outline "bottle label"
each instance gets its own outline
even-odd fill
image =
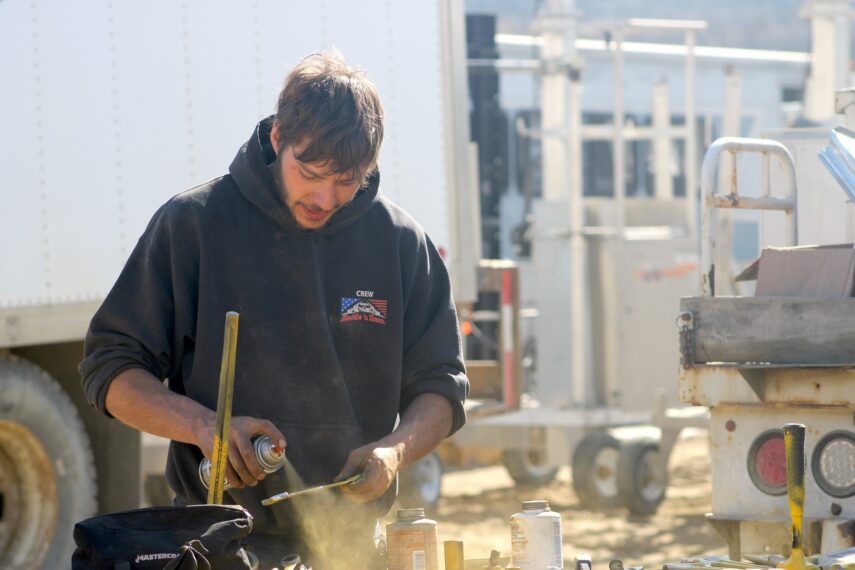
[[[554,521],[553,526],[553,551],[555,554],[555,558],[554,563],[556,567],[563,568],[563,555],[562,532],[560,519]]]
[[[388,561],[388,570],[436,570],[436,563],[437,557],[435,536],[429,536],[430,532],[426,532],[424,528],[416,530],[395,530],[387,533]]]
[[[559,518],[512,518],[510,522],[512,553],[513,564],[525,570],[541,570],[547,567],[563,568],[563,553],[561,523]]]
[[[528,543],[527,530],[526,526],[521,524],[516,520],[512,519],[510,524],[511,534],[512,554],[514,562],[527,562],[527,549]]]
[[[426,570],[426,556],[424,550],[414,550],[412,557],[413,570]]]

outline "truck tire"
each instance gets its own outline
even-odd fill
[[[658,468],[659,452],[659,443],[652,439],[641,439],[623,443],[618,463],[618,490],[622,504],[628,508],[631,513],[641,515],[650,515],[655,514],[665,497],[667,485],[667,476],[663,479]]]
[[[537,451],[520,449],[508,449],[503,452],[502,461],[508,473],[517,484],[523,486],[540,486],[550,483],[557,476],[558,468],[543,464],[543,454]]]
[[[402,508],[415,508],[422,507],[429,511],[434,509],[438,504],[441,494],[441,485],[443,468],[441,460],[437,452],[433,452],[401,471],[399,479],[398,501]]]
[[[608,433],[594,432],[586,435],[577,446],[574,452],[571,465],[573,487],[582,506],[589,510],[602,510],[616,508],[621,505],[617,484],[618,462],[620,454],[620,442]]]
[[[0,568],[20,569],[40,568],[47,569],[68,568],[74,548],[72,532],[75,523],[94,514],[97,508],[94,460],[88,436],[73,403],[57,382],[41,369],[14,357],[0,358]]]

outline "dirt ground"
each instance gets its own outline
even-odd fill
[[[696,431],[678,441],[670,462],[670,483],[666,497],[657,514],[651,517],[629,516],[625,509],[602,513],[590,512],[582,509],[573,491],[568,468],[561,469],[556,480],[546,486],[524,489],[516,487],[501,465],[448,473],[443,479],[443,497],[436,513],[440,546],[444,540],[463,540],[466,558],[486,558],[493,548],[509,556],[510,546],[508,516],[519,511],[521,500],[548,499],[553,509],[563,514],[565,568],[571,568],[575,552],[585,552],[591,556],[595,570],[604,570],[611,559],[619,558],[627,565],[643,565],[647,568],[659,568],[665,561],[676,561],[683,557],[707,554],[726,554],[725,544],[705,522],[704,514],[710,511],[711,494],[707,433]]]

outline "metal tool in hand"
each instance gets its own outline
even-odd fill
[[[262,500],[261,504],[265,506],[269,506],[292,498],[298,496],[335,488],[342,487],[355,483],[364,479],[361,473],[344,480],[324,485],[317,486],[294,492],[285,492],[274,495],[266,499]]]
[[[786,458],[786,486],[792,525],[792,547],[790,557],[777,567],[792,570],[804,570],[809,568],[816,569],[817,566],[806,561],[804,554],[802,542],[803,534],[803,520],[805,489],[805,460],[804,449],[805,425],[792,423],[784,425],[784,439]]]
[[[239,316],[238,312],[228,311],[226,315],[217,407],[216,414],[216,429],[212,454],[210,481],[208,488],[208,504],[222,504],[225,481],[225,473],[228,462],[228,444],[233,394]]]

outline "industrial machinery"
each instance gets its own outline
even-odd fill
[[[710,407],[712,486],[712,512],[707,519],[728,544],[730,559],[738,560],[747,555],[788,554],[791,543],[782,424],[795,421],[805,425],[806,491],[804,498],[804,549],[807,554],[828,553],[855,545],[855,342],[855,302],[849,284],[837,298],[815,292],[818,282],[836,277],[851,282],[853,267],[844,261],[852,252],[852,243],[829,249],[800,249],[784,271],[774,274],[772,287],[762,281],[763,275],[773,275],[766,251],[760,259],[756,296],[717,296],[713,258],[716,209],[725,208],[776,210],[777,222],[765,224],[767,245],[792,246],[821,242],[823,232],[852,232],[851,224],[833,222],[852,214],[852,205],[821,166],[817,150],[830,139],[828,128],[774,134],[775,140],[726,138],[716,141],[707,152],[702,169],[702,296],[683,298],[678,320],[681,353],[680,398],[687,403]],[[748,164],[752,158],[760,163],[763,185],[758,189],[740,186],[737,164]],[[731,170],[721,173],[730,182],[724,193],[714,192],[720,158],[732,154]],[[822,255],[822,271],[803,266],[816,255]],[[840,168],[852,163],[852,157],[844,152],[835,163]],[[813,211],[826,211],[825,219],[810,217]],[[784,281],[791,281],[797,285],[789,289]]]

